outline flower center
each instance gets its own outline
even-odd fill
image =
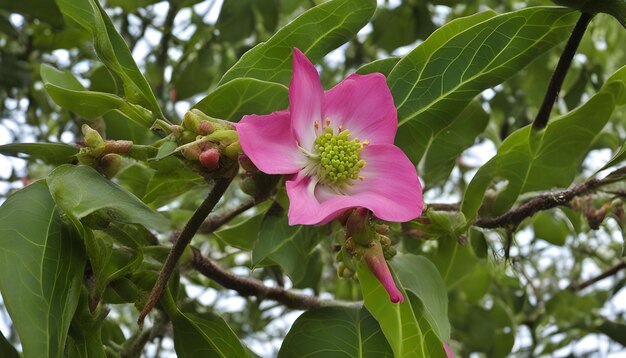
[[[365,165],[365,161],[361,159],[361,152],[363,145],[358,138],[350,139],[350,130],[344,130],[340,128],[336,135],[331,127],[326,126],[314,142],[314,157],[317,163],[317,177],[321,183],[340,188],[351,184],[355,179],[364,179],[358,175]]]

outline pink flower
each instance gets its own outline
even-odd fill
[[[401,150],[393,144],[397,128],[397,114],[390,91],[382,74],[351,75],[333,88],[324,92],[316,69],[300,51],[293,48],[293,75],[289,90],[290,109],[266,115],[245,115],[237,126],[241,146],[244,152],[261,171],[270,174],[289,174],[286,186],[290,202],[288,216],[290,225],[299,224],[321,224],[329,222],[349,208],[364,207],[372,211],[376,217],[388,221],[404,222],[419,216],[422,209],[422,193],[415,167]]]

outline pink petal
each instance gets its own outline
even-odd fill
[[[451,348],[447,343],[443,342],[443,347],[447,358],[455,358],[454,354]]]
[[[371,271],[376,277],[388,293],[392,303],[402,303],[404,298],[400,290],[396,286],[385,259],[379,242],[371,242],[373,246],[364,251],[364,258]]]
[[[294,47],[293,52],[293,69],[292,80],[289,89],[290,108],[293,133],[300,146],[308,150],[312,150],[314,141],[316,137],[314,124],[316,120],[322,122],[322,117],[323,89],[316,69],[301,51]]]
[[[291,132],[291,123],[289,111],[280,111],[265,115],[248,115],[243,117],[240,122],[235,124],[241,146],[243,151],[256,166],[261,171],[268,174],[290,174],[298,172],[304,165],[306,159],[303,153],[298,148],[296,141]]]
[[[332,126],[336,127],[340,124],[352,132],[352,138],[357,137],[361,140],[367,140],[373,144],[393,144],[397,128],[397,114],[393,99],[384,75],[377,73],[365,75],[351,75],[333,88],[324,94],[324,118],[330,118]]]
[[[286,185],[290,203],[288,214],[290,225],[301,224],[309,225],[322,224],[329,222],[348,209],[356,207],[364,207],[372,211],[376,217],[388,221],[405,222],[420,216],[423,207],[421,186],[414,166],[399,148],[390,144],[368,145],[362,152],[362,157],[366,162],[366,166],[362,169],[360,174],[365,177],[363,181],[357,180],[349,190],[349,195],[339,194],[322,184],[317,183],[310,178],[302,175],[294,176],[287,181]]]

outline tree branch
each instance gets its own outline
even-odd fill
[[[201,225],[198,230],[198,233],[207,234],[211,233],[220,227],[224,225],[237,216],[258,204],[258,201],[254,198],[250,198],[239,205],[227,213],[215,215],[210,215]]]
[[[562,53],[556,68],[552,76],[549,84],[542,104],[532,124],[532,128],[536,130],[545,128],[549,119],[551,111],[559,93],[574,56],[585,32],[587,27],[593,16],[587,12],[582,12]]]
[[[626,268],[626,262],[622,261],[597,276],[590,279],[577,284],[572,283],[569,288],[573,290],[578,291],[582,290],[604,279],[616,274],[621,270]]]
[[[202,255],[198,249],[192,248],[193,256],[192,264],[195,270],[226,288],[231,289],[237,292],[242,296],[255,296],[276,301],[292,309],[308,310],[326,306],[350,306],[358,303],[330,300],[322,300],[315,296],[301,295],[279,287],[269,287],[264,285],[262,281],[236,275],[220,267],[215,263]]]
[[[230,178],[220,178],[215,181],[215,185],[207,197],[194,213],[181,232],[169,253],[162,269],[150,295],[148,302],[140,313],[137,323],[142,325],[144,320],[147,315],[157,303],[168,281],[185,249],[188,245],[203,222],[218,202],[228,187],[232,179]]]

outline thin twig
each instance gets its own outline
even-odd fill
[[[242,296],[255,296],[276,301],[292,309],[308,310],[326,306],[345,306],[360,305],[361,303],[348,302],[331,300],[322,300],[315,296],[301,295],[279,287],[271,287],[264,285],[262,281],[246,277],[239,276],[225,270],[209,259],[203,256],[198,249],[192,248],[193,256],[192,263],[195,270],[226,288],[234,290]]]
[[[569,288],[578,291],[585,289],[585,288],[594,284],[604,279],[616,274],[621,270],[626,268],[626,262],[623,261],[613,266],[599,275],[597,276],[577,284],[572,283]]]
[[[137,323],[141,325],[147,315],[157,303],[168,281],[185,249],[188,245],[205,219],[213,209],[220,199],[228,187],[232,179],[230,178],[218,178],[213,188],[207,197],[194,213],[182,231],[168,255],[147,303],[140,313]]]
[[[543,102],[532,125],[533,129],[537,130],[545,128],[547,124],[554,104],[557,98],[574,56],[585,32],[588,25],[593,16],[590,13],[582,12],[562,53],[556,68],[553,74],[545,94]]]
[[[224,225],[237,216],[258,204],[258,202],[255,198],[251,198],[241,203],[241,204],[227,213],[215,215],[210,215],[201,225],[198,230],[198,233],[209,234]]]

